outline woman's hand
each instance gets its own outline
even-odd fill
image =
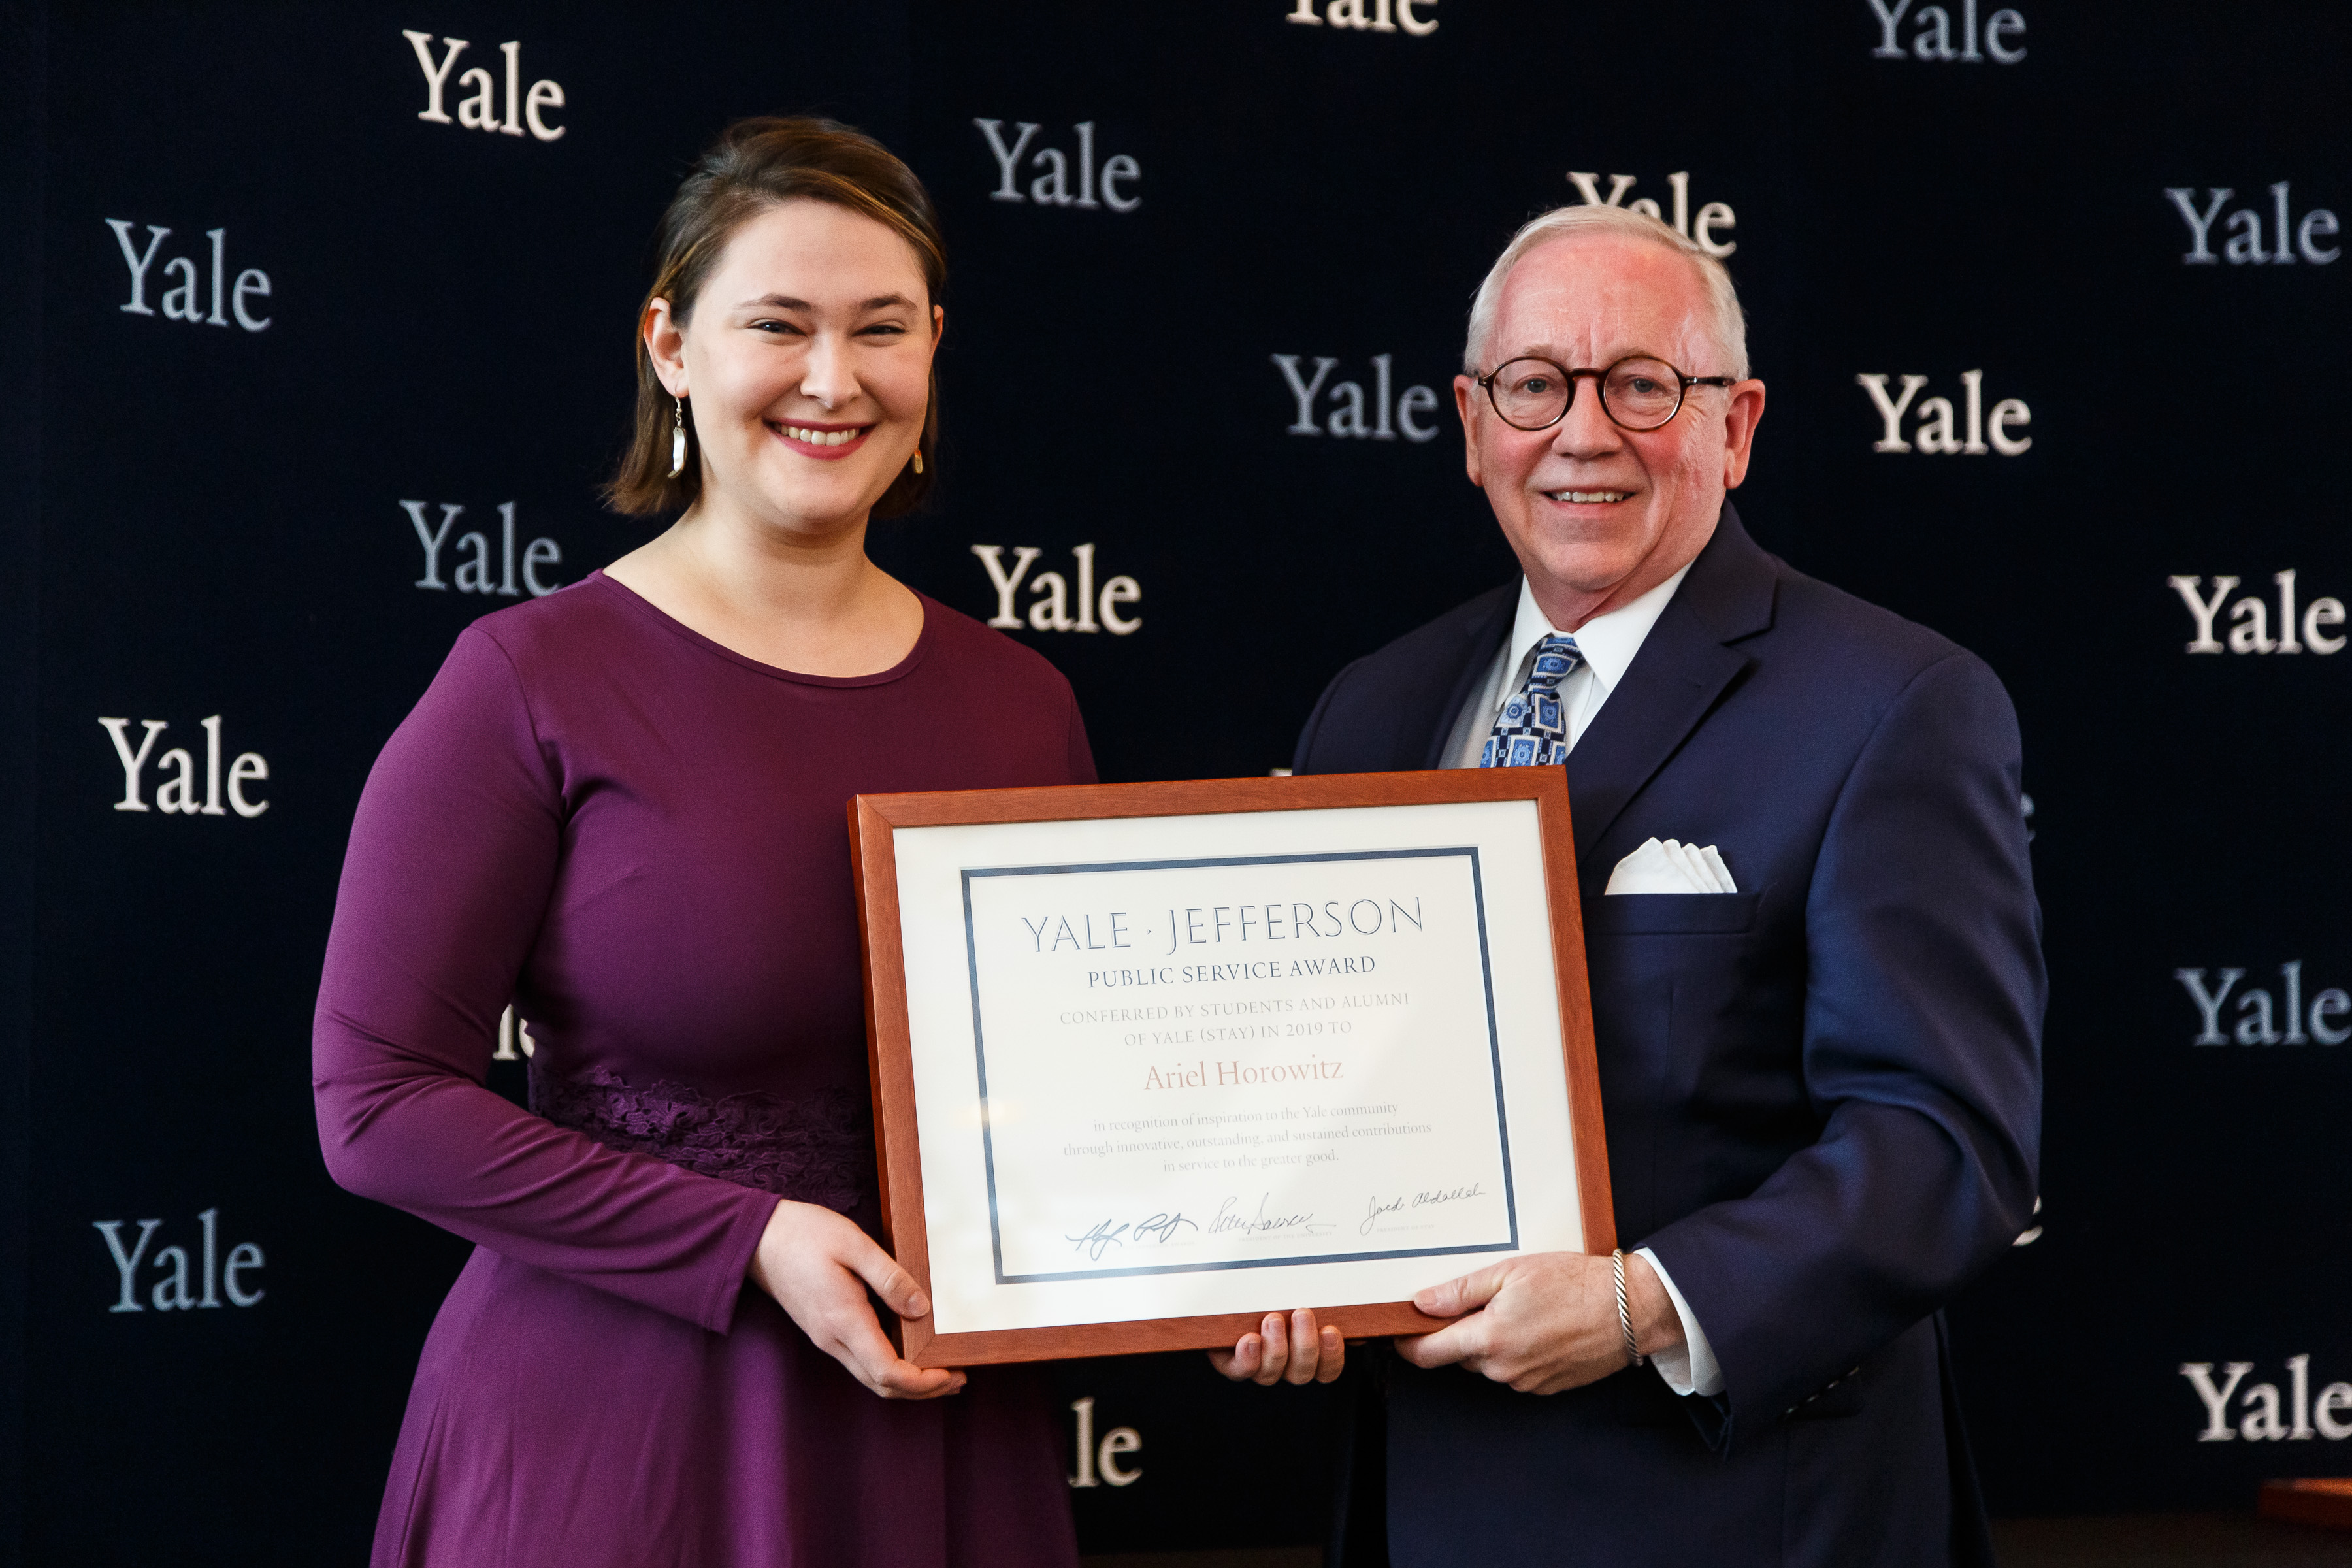
[[[1331,1382],[1341,1373],[1345,1354],[1344,1341],[1336,1327],[1318,1328],[1312,1309],[1298,1309],[1286,1321],[1281,1313],[1267,1313],[1257,1332],[1243,1334],[1232,1352],[1208,1352],[1213,1367],[1231,1381],[1251,1381],[1264,1387],[1284,1381],[1293,1384]]]
[[[929,1399],[961,1391],[967,1379],[962,1371],[919,1368],[898,1356],[884,1333],[867,1297],[868,1288],[902,1318],[926,1317],[930,1304],[911,1276],[850,1220],[828,1208],[787,1200],[779,1202],[761,1239],[749,1270],[751,1280],[777,1301],[818,1348],[840,1362],[863,1385],[885,1399]]]

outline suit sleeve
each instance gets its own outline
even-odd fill
[[[331,1175],[346,1189],[399,1207],[510,1258],[721,1331],[730,1326],[750,1259],[777,1201],[772,1195],[605,1146],[517,1107],[485,1085],[498,1023],[534,942],[557,870],[566,811],[519,679],[502,647],[478,628],[465,633],[428,691],[385,747],[364,788],[348,847],[313,1024],[313,1088],[322,1149]]]
[[[1292,766],[1294,773],[1302,775],[1319,773],[1349,771],[1327,760],[1318,760],[1318,744],[1326,721],[1341,692],[1364,661],[1360,658],[1349,663],[1335,675],[1319,698],[1302,730],[1295,750]]]
[[[2044,969],[2020,802],[2020,745],[2014,712],[1996,677],[1974,657],[1957,653],[1924,669],[1890,706],[1860,753],[1834,805],[1807,898],[1802,1076],[1822,1132],[1746,1197],[1702,1208],[1648,1238],[1704,1324],[1724,1375],[1731,1420],[1767,1423],[1858,1365],[1869,1353],[1940,1306],[2006,1249],[2027,1226],[2037,1182]]]

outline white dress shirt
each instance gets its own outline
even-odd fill
[[[1688,565],[1632,602],[1591,618],[1573,635],[1583,659],[1559,687],[1571,750],[1629,668],[1655,621],[1688,572]],[[1556,634],[1523,578],[1511,635],[1484,680],[1459,714],[1445,752],[1449,767],[1476,767],[1501,707],[1526,683],[1536,646],[1546,637]]]
[[[1559,687],[1571,751],[1630,668],[1644,639],[1688,572],[1688,565],[1633,601],[1590,619],[1572,634],[1583,659]],[[1503,704],[1526,683],[1536,646],[1557,631],[1538,605],[1524,577],[1511,634],[1486,676],[1458,715],[1444,753],[1451,767],[1475,768]],[[1685,1344],[1649,1358],[1663,1379],[1676,1394],[1717,1394],[1725,1387],[1722,1373],[1703,1329],[1662,1263],[1646,1247],[1636,1253],[1646,1259],[1664,1287],[1684,1329]]]

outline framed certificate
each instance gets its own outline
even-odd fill
[[[1309,1306],[1349,1337],[1433,1329],[1409,1303],[1413,1291],[1520,1252],[1610,1250],[1613,1231],[1564,775],[1558,768],[1521,768],[860,796],[852,805],[886,1243],[931,1298],[931,1315],[898,1325],[902,1354],[926,1367],[1229,1345],[1272,1310]]]

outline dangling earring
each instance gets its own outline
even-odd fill
[[[672,444],[672,467],[667,477],[676,479],[682,474],[686,459],[688,440],[683,423],[683,398],[674,398],[675,406]]]
[[[914,454],[912,463],[913,472],[919,476],[924,470],[923,458],[919,448]]]

